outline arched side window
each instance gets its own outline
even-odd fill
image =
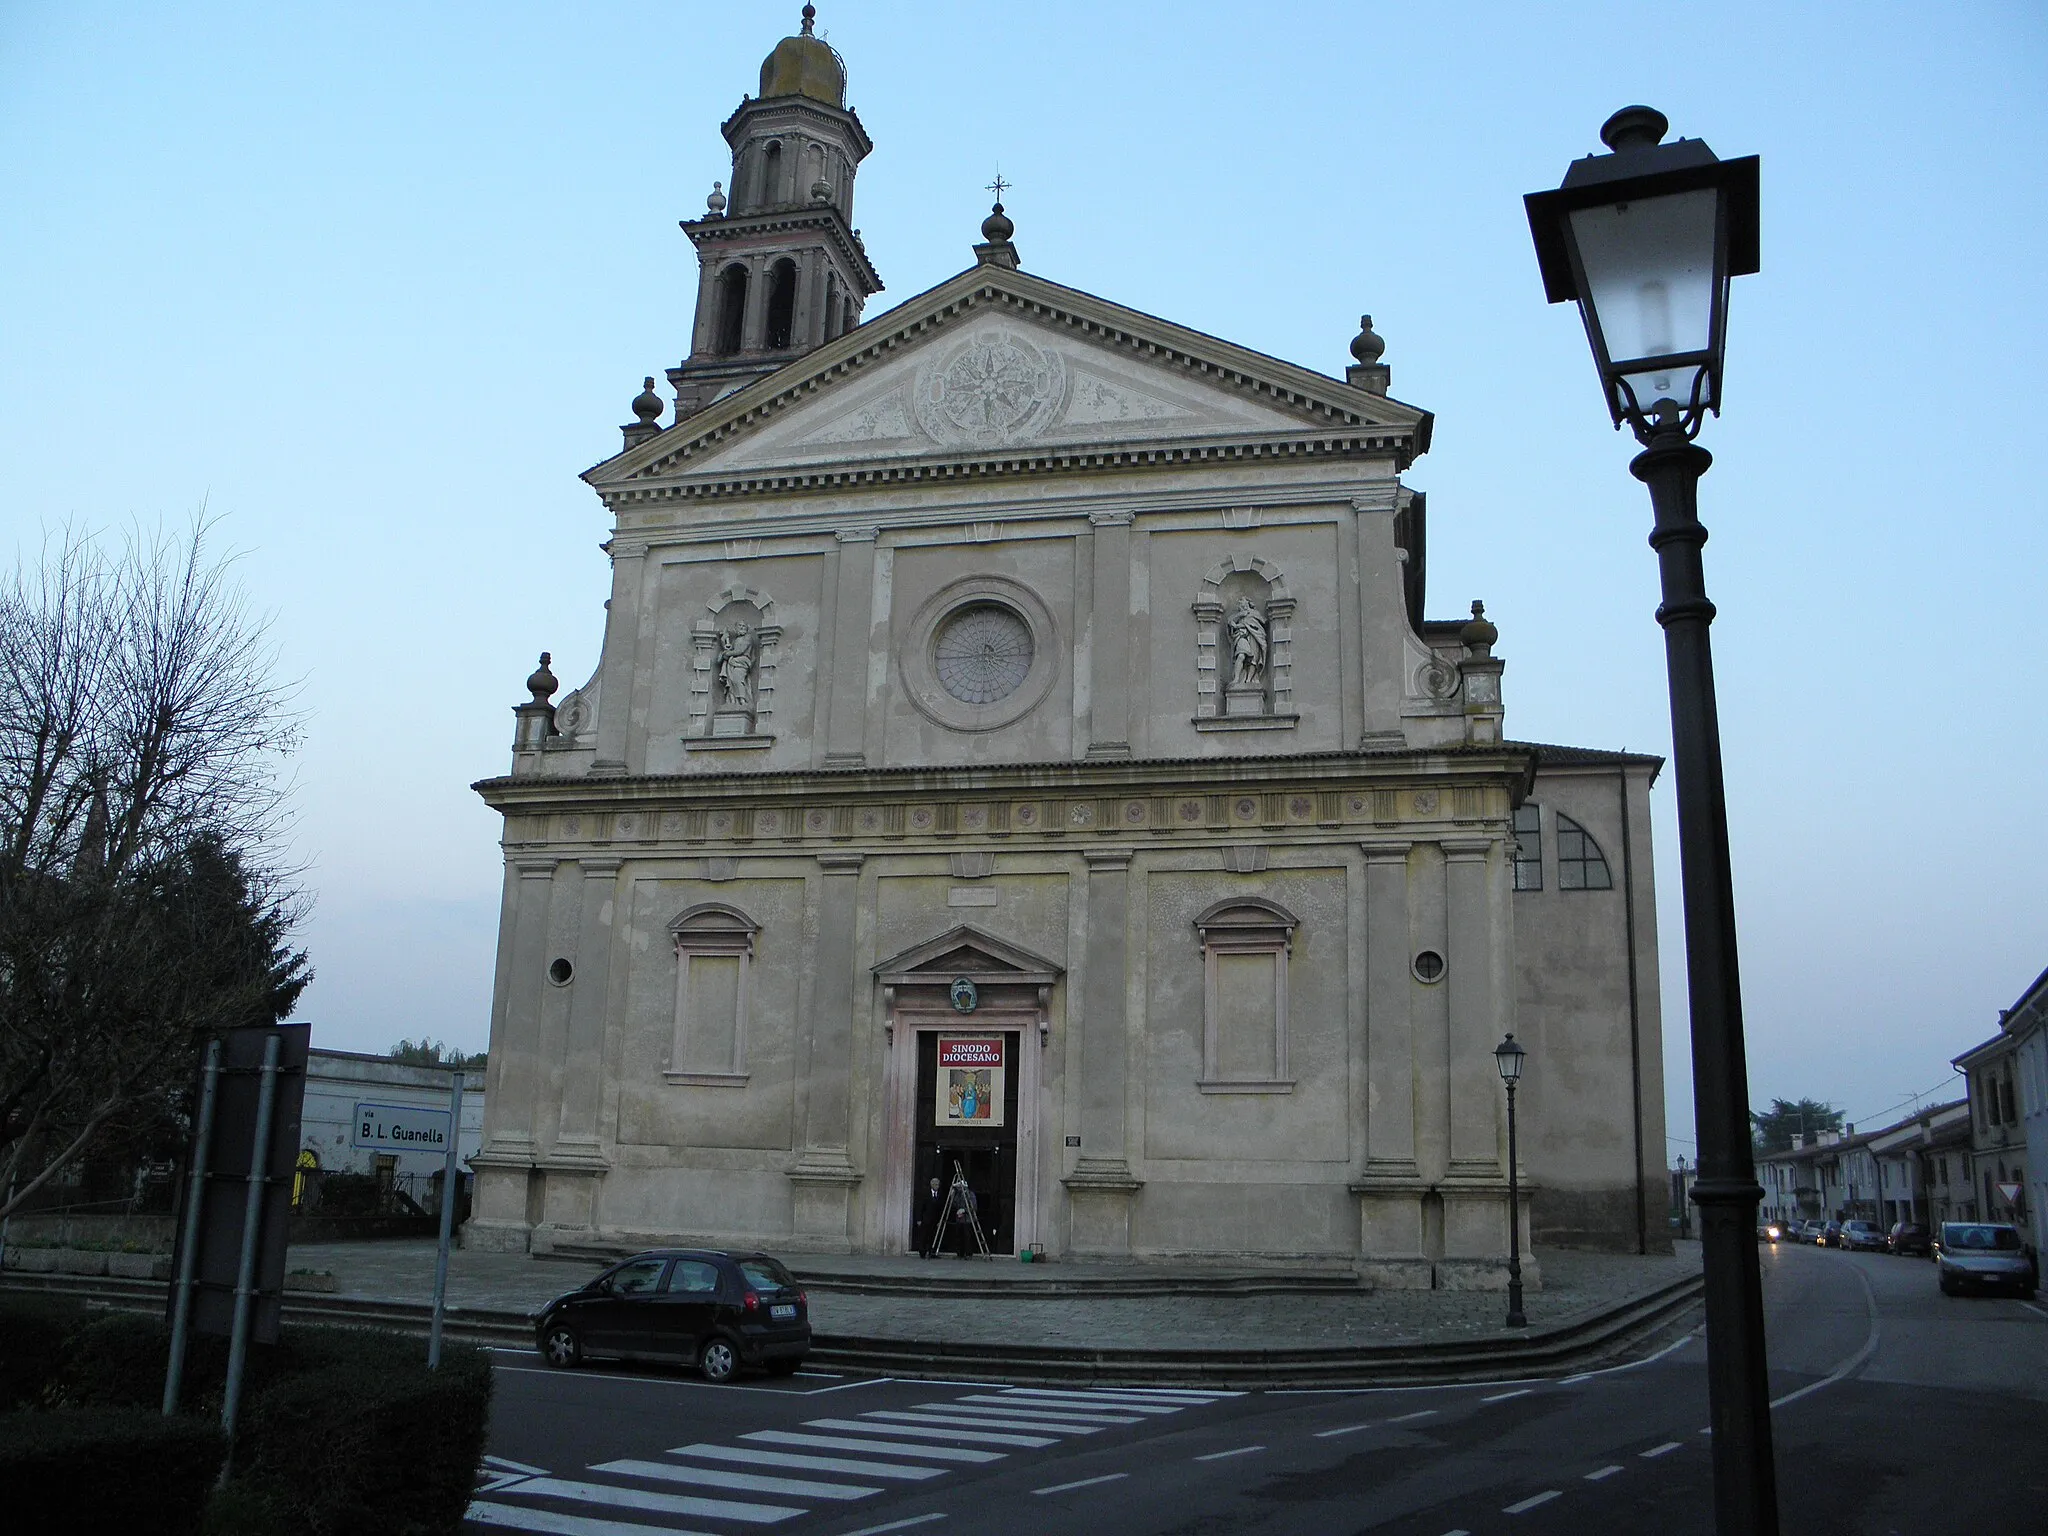
[[[741,351],[749,278],[746,267],[736,263],[725,268],[718,279],[716,351],[722,355],[730,355]]]
[[[1512,825],[1514,835],[1513,854],[1513,889],[1517,891],[1541,891],[1543,886],[1540,806],[1534,802],[1526,802],[1515,810]]]
[[[838,286],[836,273],[828,271],[826,282],[824,309],[826,324],[825,340],[835,339],[840,332],[838,321],[839,306],[838,299]]]
[[[1584,827],[1560,812],[1556,817],[1557,829],[1558,883],[1561,890],[1607,890],[1613,888],[1609,868],[1597,843]]]
[[[758,206],[772,206],[784,200],[782,194],[782,181],[783,161],[782,146],[779,141],[767,144],[763,159]]]
[[[1297,918],[1278,904],[1253,896],[1219,901],[1194,920],[1201,942],[1204,970],[1203,1072],[1197,1088],[1204,1093],[1291,1093],[1294,1083],[1288,1068],[1288,970]]]
[[[794,308],[797,282],[797,271],[795,262],[785,259],[776,263],[771,272],[766,323],[766,346],[770,349],[784,349],[792,345]]]
[[[702,903],[683,910],[670,923],[677,963],[676,997],[672,1042],[663,1077],[671,1083],[714,1086],[743,1086],[748,1078],[745,1056],[751,962],[758,925],[736,908],[720,903]]]

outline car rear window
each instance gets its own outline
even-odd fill
[[[2017,1251],[2021,1246],[2016,1228],[1988,1225],[1947,1224],[1944,1228],[1943,1242],[1946,1247],[1957,1249],[1997,1251]]]
[[[740,1261],[740,1268],[752,1287],[757,1290],[771,1290],[796,1287],[794,1279],[779,1262],[764,1256],[756,1256]]]

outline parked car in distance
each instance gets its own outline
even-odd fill
[[[1813,1243],[1817,1241],[1822,1223],[1815,1220],[1806,1220],[1798,1223],[1791,1229],[1790,1235],[1795,1241],[1803,1243]]]
[[[1930,1235],[1926,1226],[1913,1222],[1902,1221],[1894,1224],[1887,1235],[1886,1246],[1889,1252],[1896,1256],[1928,1256],[1931,1251]]]
[[[1841,1222],[1833,1220],[1823,1223],[1815,1239],[1817,1245],[1826,1247],[1837,1246],[1841,1230]]]
[[[2034,1258],[2026,1251],[2017,1228],[2008,1224],[1947,1222],[1941,1225],[1932,1249],[1938,1268],[1940,1290],[1947,1295],[1956,1295],[1965,1290],[2003,1290],[2030,1300],[2036,1292],[2038,1276]]]
[[[588,1283],[549,1302],[534,1316],[536,1344],[549,1365],[566,1369],[594,1356],[687,1363],[713,1384],[730,1381],[743,1366],[760,1367],[775,1375],[793,1374],[812,1345],[806,1296],[780,1262],[765,1254],[663,1248],[642,1253],[612,1266]]]
[[[1886,1247],[1885,1233],[1873,1222],[1860,1220],[1852,1220],[1841,1224],[1835,1245],[1843,1250],[1884,1252]]]

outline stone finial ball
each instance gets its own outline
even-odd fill
[[[1014,224],[1005,214],[1003,205],[996,201],[990,214],[982,223],[981,230],[984,240],[990,243],[1008,242],[1014,233]]]
[[[1372,329],[1372,317],[1368,314],[1360,317],[1360,331],[1350,344],[1350,351],[1359,364],[1369,366],[1377,363],[1385,350],[1385,341]]]
[[[1472,606],[1472,618],[1461,628],[1460,636],[1462,643],[1484,655],[1498,639],[1498,631],[1495,625],[1485,618],[1483,602],[1473,601]]]
[[[706,205],[708,214],[715,217],[723,215],[728,205],[728,201],[722,190],[722,181],[715,180],[712,191],[708,196]]]
[[[539,658],[539,667],[529,677],[526,684],[535,703],[546,704],[559,685],[558,680],[550,669],[551,653],[542,651]]]
[[[645,376],[643,383],[643,391],[632,401],[632,410],[641,425],[652,425],[657,422],[665,407],[662,399],[655,391],[655,380],[653,376]]]

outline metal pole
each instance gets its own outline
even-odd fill
[[[1674,418],[1665,417],[1630,469],[1649,488],[1656,520],[1650,542],[1659,557],[1663,600],[1656,614],[1666,638],[1679,830],[1699,1166],[1691,1197],[1700,1210],[1717,1533],[1721,1536],[1776,1536],[1779,1530],[1760,1276],[1753,1235],[1756,1207],[1761,1198],[1752,1156],[1726,807],[1710,642],[1714,606],[1706,597],[1701,549],[1708,535],[1697,517],[1697,485],[1712,456],[1686,439]]]
[[[178,1275],[175,1281],[170,1351],[161,1411],[166,1417],[176,1413],[189,1337],[189,1318],[220,1066],[221,1045],[216,1040],[210,1041],[205,1052],[196,1135],[188,1189]]]
[[[243,1225],[242,1241],[233,1309],[230,1350],[222,1413],[223,1432],[229,1442],[229,1457],[222,1464],[220,1478],[224,1486],[229,1473],[248,1343],[262,1213],[269,1182],[271,1129],[275,1104],[281,1036],[273,1030],[265,1044]]]
[[[459,1069],[452,1074],[450,1106],[450,1134],[445,1157],[439,1226],[439,1236],[427,1364],[430,1370],[439,1368],[451,1236],[459,1173],[459,1147],[465,1074]]]
[[[1519,1201],[1517,1165],[1518,1159],[1516,1122],[1516,1084],[1511,1081],[1506,1084],[1508,1111],[1508,1178],[1510,1201],[1510,1246],[1507,1327],[1526,1327],[1519,1243]]]

